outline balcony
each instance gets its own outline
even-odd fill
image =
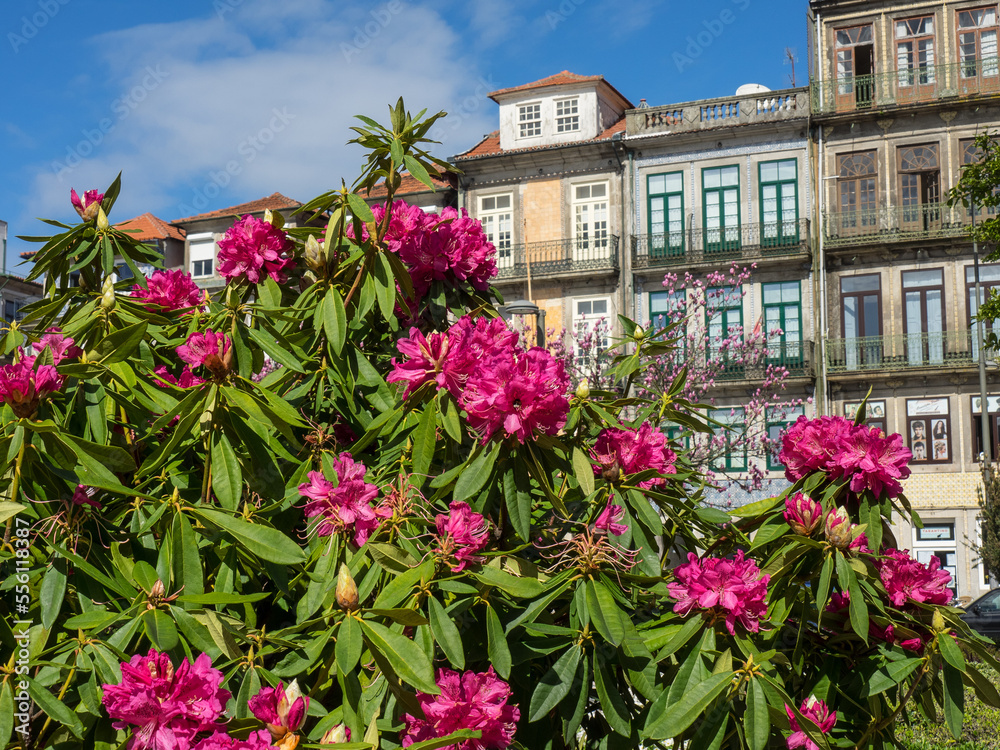
[[[631,110],[626,115],[626,137],[636,137],[665,133],[694,132],[726,127],[804,119],[807,115],[808,101],[808,88],[799,88],[771,92],[702,100],[692,102]]]
[[[763,381],[769,368],[785,368],[789,377],[807,377],[813,374],[814,350],[813,341],[799,341],[797,342],[772,342],[759,348],[733,354],[718,348],[710,347],[708,353],[711,361],[718,364],[718,369],[714,375],[716,382],[740,381],[744,380]]]
[[[820,82],[813,81],[811,86],[812,112],[818,114],[878,110],[968,96],[995,95],[1000,93],[1000,59],[993,57],[969,62],[951,63],[907,69],[902,69],[868,75],[844,77]]]
[[[506,249],[498,249],[498,274],[494,281],[498,283],[526,280],[530,272],[531,279],[567,276],[582,273],[616,273],[619,268],[619,236],[608,235],[601,238],[580,240],[575,239],[519,244]]]
[[[875,371],[898,371],[919,368],[938,368],[946,371],[958,367],[972,367],[978,365],[978,345],[973,332],[968,330],[955,331],[827,340],[826,347],[828,373],[859,373]],[[988,360],[996,357],[996,352],[989,350],[985,353]]]
[[[705,229],[692,227],[685,231],[656,234],[633,235],[631,239],[633,266],[634,270],[675,266],[709,265],[734,261],[759,262],[771,259],[786,259],[790,256],[808,254],[810,244],[809,219],[800,219],[796,221],[759,224],[747,224],[727,229]]]
[[[917,240],[964,236],[967,225],[971,223],[971,211],[960,205],[950,207],[944,203],[929,203],[875,208],[855,211],[824,213],[824,243],[828,247],[862,244],[906,242]]]

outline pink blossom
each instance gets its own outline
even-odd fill
[[[231,693],[220,687],[224,677],[221,671],[212,668],[210,657],[201,653],[192,665],[186,657],[175,671],[168,655],[151,648],[146,656],[136,655],[128,662],[121,665],[122,683],[104,685],[103,703],[110,717],[118,720],[113,724],[116,729],[132,729],[133,733],[128,745],[129,750],[164,749],[189,750],[197,733],[214,729]]]
[[[436,682],[441,691],[437,696],[417,691],[416,698],[426,718],[418,718],[409,714],[404,715],[405,726],[401,742],[404,747],[423,741],[446,736],[461,729],[481,730],[481,738],[464,740],[441,750],[500,750],[511,745],[520,716],[519,707],[507,703],[511,695],[509,685],[498,678],[491,665],[484,674],[467,671],[461,674],[448,669],[438,669]]]
[[[795,533],[804,536],[810,536],[817,527],[822,519],[822,505],[799,491],[795,494],[786,498],[786,509],[783,514],[786,521]]]
[[[782,448],[779,454],[779,459],[786,467],[786,477],[789,481],[794,482],[815,470],[829,471],[834,464],[835,457],[840,451],[841,436],[850,432],[855,425],[842,417],[826,416],[811,420],[801,415],[782,437]]]
[[[333,726],[325,732],[320,741],[321,744],[342,744],[350,741],[351,735],[351,730],[342,723]]]
[[[20,418],[28,418],[34,415],[42,399],[62,388],[63,380],[53,365],[42,365],[35,369],[27,362],[21,361],[13,364],[0,367],[0,400],[11,406],[15,415]]]
[[[274,750],[275,746],[271,744],[271,738],[266,730],[259,730],[254,732],[245,740],[238,739],[218,731],[203,739],[194,746],[193,750]]]
[[[912,558],[907,550],[888,549],[879,564],[880,577],[892,604],[897,607],[902,607],[909,601],[940,605],[945,605],[951,602],[953,595],[949,587],[951,576],[947,571],[941,570],[941,560],[937,557],[932,555],[929,564],[925,565]]]
[[[769,576],[762,574],[754,561],[744,559],[744,553],[740,549],[732,560],[721,558],[707,558],[700,560],[691,552],[688,556],[689,563],[678,566],[674,571],[675,581],[668,585],[669,594],[678,601],[672,610],[683,616],[697,608],[711,613],[714,619],[724,618],[729,634],[734,634],[737,621],[748,632],[758,632],[760,627],[759,619],[766,614],[766,598]]]
[[[76,506],[87,505],[96,509],[101,509],[101,503],[92,499],[97,490],[93,488],[81,484],[77,486],[71,499],[71,503]]]
[[[294,265],[292,255],[295,247],[285,232],[268,222],[249,215],[245,215],[234,223],[218,243],[219,274],[227,279],[246,279],[254,284],[259,284],[268,276],[281,285],[287,280],[287,269]]]
[[[154,375],[162,381],[183,388],[188,388],[203,384],[206,381],[193,373],[190,365],[186,365],[178,378],[169,373],[166,366],[157,367],[154,371]]]
[[[628,530],[628,526],[619,522],[624,516],[624,507],[609,502],[605,508],[597,518],[594,525],[595,530],[602,531],[617,536],[624,534]]]
[[[68,359],[78,359],[82,353],[82,349],[75,345],[74,339],[64,335],[58,327],[51,327],[40,338],[40,340],[32,343],[32,347],[35,351],[36,356],[40,354],[47,348],[51,351],[53,359],[53,365],[57,365]],[[22,357],[22,360],[34,365],[34,357]]]
[[[397,349],[408,358],[398,363],[395,357],[391,360],[394,370],[387,377],[388,382],[406,382],[406,387],[402,398],[407,398],[422,385],[427,382],[435,382],[438,390],[446,389],[453,394],[459,394],[467,374],[460,372],[454,367],[455,357],[449,358],[450,340],[450,333],[432,333],[427,337],[416,328],[411,328],[409,338],[401,338],[397,343]]]
[[[192,367],[204,366],[214,375],[223,375],[229,370],[230,350],[231,343],[228,335],[221,333],[215,333],[209,329],[204,332],[194,332],[189,335],[186,343],[176,348],[178,357]]]
[[[648,470],[654,470],[662,474],[676,474],[676,455],[667,445],[667,436],[647,422],[641,425],[638,430],[605,428],[598,436],[593,449],[592,456],[597,463],[594,467],[595,476],[608,476],[617,466],[621,474],[628,475]],[[639,483],[639,487],[648,488],[663,485],[666,480],[661,477],[653,477]]]
[[[82,200],[75,190],[71,188],[71,203],[83,221],[88,222],[93,220],[97,217],[99,209],[104,198],[104,194],[95,189],[85,190]]]
[[[449,514],[440,514],[435,517],[439,546],[436,550],[443,555],[457,560],[458,564],[451,567],[454,572],[460,572],[469,564],[480,560],[477,554],[485,548],[490,540],[486,520],[481,514],[473,512],[467,502],[453,501],[449,506]]]
[[[366,543],[371,533],[377,529],[383,519],[391,516],[391,510],[382,507],[376,508],[371,505],[378,492],[376,486],[364,481],[366,466],[354,461],[350,453],[342,452],[334,462],[336,485],[324,477],[322,473],[314,471],[308,474],[309,482],[298,485],[300,494],[309,499],[304,510],[306,518],[319,517],[315,532],[320,536],[328,536],[335,533],[351,533],[356,545],[360,547]]]
[[[138,284],[133,285],[132,296],[145,301],[147,309],[172,311],[190,308],[201,308],[204,296],[198,286],[194,283],[189,273],[179,270],[157,270],[147,278],[147,287],[145,288]]]
[[[281,681],[276,688],[266,687],[261,689],[259,693],[248,700],[248,707],[256,718],[264,722],[274,739],[279,739],[288,733],[297,731],[304,722],[310,699],[301,693],[297,684],[297,680],[293,680],[286,689]]]
[[[886,437],[876,428],[857,426],[851,433],[843,437],[840,450],[830,473],[833,478],[843,477],[850,478],[850,490],[856,494],[869,489],[877,499],[882,497],[884,489],[887,497],[894,497],[902,492],[902,486],[898,480],[907,478],[910,473],[908,463],[912,455],[910,450],[902,444],[902,436],[897,433]]]
[[[811,695],[807,700],[802,703],[800,710],[801,714],[814,723],[823,734],[827,734],[837,722],[837,712],[831,712],[826,704]],[[787,747],[791,750],[798,748],[806,748],[806,750],[819,750],[819,746],[809,738],[807,734],[802,730],[795,715],[790,706],[786,705],[785,708],[793,734],[787,738]]]

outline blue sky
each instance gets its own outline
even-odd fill
[[[785,47],[795,49],[797,84],[807,83],[806,0],[541,0],[465,0],[362,2],[322,0],[5,0],[0,7],[0,67],[4,82],[0,115],[0,219],[9,222],[8,270],[17,271],[18,253],[31,247],[13,235],[44,233],[36,217],[76,220],[68,199],[70,189],[104,188],[123,170],[123,192],[110,219],[119,222],[148,210],[166,221],[279,192],[303,201],[358,174],[360,153],[346,145],[355,113],[385,119],[386,105],[402,94],[409,109],[452,112],[439,129],[438,155],[447,157],[469,148],[497,125],[497,106],[487,92],[532,81],[565,69],[585,75],[602,74],[633,103],[665,104],[730,94],[741,84],[754,81],[775,89],[791,85]]]

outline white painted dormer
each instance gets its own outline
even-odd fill
[[[490,95],[500,106],[500,148],[504,151],[555,145],[592,140],[620,119],[632,104],[600,76],[582,76],[565,71],[540,81],[494,92]]]

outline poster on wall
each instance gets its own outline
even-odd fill
[[[950,448],[950,422],[948,398],[938,399],[911,399],[907,401],[907,435],[913,462],[950,462],[952,458]]]
[[[875,427],[885,432],[886,428],[885,413],[886,415],[886,402],[882,400],[866,402],[866,424],[871,427]],[[854,420],[861,402],[845,402],[844,407],[844,415],[846,419]]]

